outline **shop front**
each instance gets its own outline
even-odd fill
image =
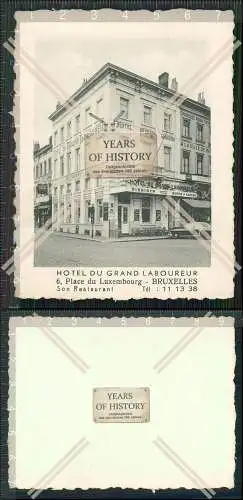
[[[106,190],[101,189],[84,193],[74,204],[72,211],[65,211],[68,216],[62,226],[62,231],[77,233],[93,238],[99,237],[105,239],[122,238],[131,236],[144,237],[167,236],[174,227],[180,226],[183,222],[182,210],[195,220],[207,221],[210,216],[210,200],[199,200],[197,192],[193,190],[193,186],[176,182],[167,183],[151,180],[117,180],[109,183]]]
[[[126,193],[126,201],[124,198],[124,193],[122,196],[118,195],[117,200],[117,212],[118,236],[121,237],[130,235],[133,236],[157,236],[165,234],[173,223],[173,218],[165,196],[155,195],[146,195],[131,193]]]
[[[210,223],[211,221],[211,203],[209,200],[191,199],[184,199],[182,200],[181,201],[181,206],[183,210],[185,210],[186,214],[196,222],[205,222]]]
[[[114,184],[111,189],[110,202],[113,215],[110,222],[110,237],[139,236],[145,236],[149,237],[166,235],[170,230],[173,227],[177,224],[180,210],[180,200],[182,196],[187,196],[194,197],[197,195],[193,191],[179,190],[178,186],[170,186],[156,183],[155,181],[138,180],[134,181],[129,180]]]
[[[34,221],[35,229],[42,227],[47,221],[51,219],[52,211],[52,204],[50,196],[46,196],[45,199],[40,201],[38,199],[34,209]]]

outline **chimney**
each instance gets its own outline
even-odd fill
[[[204,92],[200,92],[198,95],[198,102],[201,104],[205,105],[205,99]]]
[[[171,89],[176,92],[178,91],[178,83],[175,77],[174,77],[171,82]]]
[[[52,136],[49,136],[49,144],[52,145]]]
[[[35,154],[40,148],[40,145],[38,141],[34,141],[33,150]]]
[[[158,80],[159,81],[159,85],[163,87],[168,88],[169,80],[169,74],[167,72],[163,72],[165,73],[160,74]]]

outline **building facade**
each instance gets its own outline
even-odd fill
[[[109,238],[130,235],[143,235],[152,236],[162,234],[190,219],[210,222],[211,213],[210,120],[210,108],[206,106],[203,94],[199,94],[198,101],[178,96],[177,82],[174,77],[169,87],[169,76],[166,72],[159,76],[157,83],[108,63],[76,91],[65,104],[58,103],[50,118],[53,124],[53,150],[48,152],[52,158],[52,214],[58,221],[57,230]],[[89,135],[104,128],[108,123],[117,131],[133,130],[139,133],[157,134],[157,153],[152,174],[149,178],[131,179],[118,179],[92,178],[87,168],[86,155],[86,141]],[[41,154],[37,160],[41,161]]]
[[[46,221],[52,217],[52,137],[49,138],[49,143],[41,147],[38,142],[34,143],[34,221],[35,229],[42,227],[46,222]]]

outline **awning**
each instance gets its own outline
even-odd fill
[[[207,200],[188,199],[183,199],[184,202],[190,206],[194,208],[208,208],[208,210],[211,206],[211,202]]]

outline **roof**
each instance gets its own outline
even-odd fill
[[[52,144],[49,143],[43,146],[39,147],[39,149],[35,150],[34,153],[34,157],[38,157],[46,153],[51,150],[52,150]]]
[[[63,104],[59,104],[55,110],[49,115],[49,120],[55,120],[58,116],[64,112],[71,106],[94,85],[103,78],[107,75],[113,71],[119,73],[128,78],[136,80],[153,88],[158,90],[162,90],[169,98],[176,94],[180,97],[185,98],[185,102],[189,105],[195,106],[200,109],[209,113],[210,109],[207,105],[200,103],[183,95],[176,91],[166,87],[162,87],[160,84],[142,76],[120,67],[115,65],[111,63],[106,63],[89,79],[70,96]]]
[[[183,201],[189,205],[194,208],[210,208],[211,206],[211,205],[210,201],[206,200],[190,199],[183,199]]]

